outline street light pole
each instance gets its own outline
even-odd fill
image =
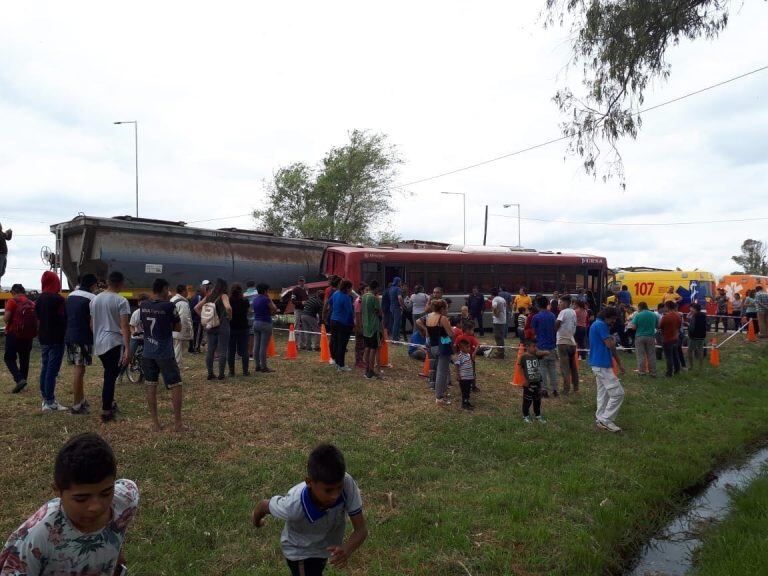
[[[521,215],[520,210],[521,208],[519,203],[511,203],[507,204],[503,204],[503,208],[508,208],[512,206],[517,206],[518,234],[518,242],[517,246],[518,248],[522,247],[521,242]]]
[[[114,122],[115,125],[128,124],[134,124],[135,146],[135,197],[136,217],[139,218],[139,209],[138,166],[138,134],[137,129],[138,123],[135,119],[134,121],[124,121]]]
[[[465,247],[466,245],[466,194],[461,192],[450,192],[444,191],[440,194],[453,195],[461,195],[463,198],[463,241]]]

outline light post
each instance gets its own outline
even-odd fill
[[[513,206],[517,207],[518,231],[518,242],[517,246],[518,248],[522,247],[521,242],[521,224],[520,207],[520,203],[509,203],[507,204],[503,204],[503,208],[508,208]]]
[[[134,121],[122,121],[114,122],[115,125],[130,124],[134,124],[135,146],[135,183],[136,189],[135,193],[136,215],[137,219],[139,216],[139,204],[138,181],[138,140],[137,127],[138,123],[135,119]]]
[[[463,198],[463,243],[466,247],[466,194],[461,192],[454,192],[442,191],[441,194],[450,195],[461,195]]]

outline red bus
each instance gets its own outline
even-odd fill
[[[450,246],[443,250],[435,249],[367,248],[340,246],[326,248],[320,270],[327,276],[334,274],[351,280],[355,289],[360,283],[377,280],[380,286],[387,286],[397,275],[411,288],[420,284],[428,291],[437,286],[442,287],[447,298],[453,296],[454,308],[463,304],[465,297],[475,285],[486,295],[493,288],[502,285],[515,294],[523,286],[532,295],[538,293],[550,295],[555,291],[572,294],[580,287],[593,292],[597,302],[602,302],[607,278],[607,263],[605,257],[576,254],[568,254],[501,247]]]

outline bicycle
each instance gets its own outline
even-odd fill
[[[143,340],[139,340],[137,344],[136,350],[125,369],[123,374],[127,374],[129,381],[136,384],[142,382],[144,378],[141,362],[143,354],[143,349],[144,345]]]

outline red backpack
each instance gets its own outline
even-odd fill
[[[16,305],[13,314],[8,332],[16,337],[20,339],[31,340],[37,336],[38,330],[38,324],[35,309],[35,305],[31,300],[27,299],[22,300],[14,298]]]

